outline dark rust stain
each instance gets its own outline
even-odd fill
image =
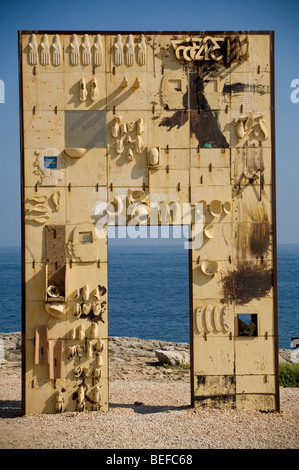
[[[189,76],[190,101],[190,110],[206,110],[210,109],[208,102],[204,94],[204,81],[203,77],[199,74],[195,73],[190,73]]]
[[[227,387],[235,386],[236,384],[236,376],[234,375],[223,375],[220,377],[214,377],[214,383],[219,384],[221,381],[222,386]],[[207,377],[208,379],[208,383],[211,383],[211,379],[213,382],[213,377],[204,375],[196,375],[197,385],[199,387],[202,385],[206,385],[207,381]]]
[[[218,116],[216,111],[207,110],[199,113],[196,111],[190,111],[190,136],[195,135],[201,149],[207,143],[211,144],[215,148],[229,148],[228,144],[223,134],[222,134],[218,120]]]
[[[230,404],[230,408],[233,409],[236,407],[236,396],[234,395],[215,395],[211,396],[194,396],[195,402],[200,403],[201,406],[214,407],[221,407],[221,405]]]
[[[248,259],[249,256],[257,259],[267,254],[271,245],[271,240],[272,226],[269,220],[266,209],[263,203],[258,203],[245,210],[244,218],[241,223],[236,226],[236,236],[237,258],[239,260],[243,260]]]
[[[226,84],[224,85],[222,93],[225,94],[229,94],[249,92],[257,93],[261,95],[262,95],[266,94],[270,92],[270,87],[265,85],[257,84],[247,84],[239,82],[235,82],[237,83],[230,84]]]
[[[205,385],[206,381],[206,376],[202,375],[198,375],[196,376],[197,380],[197,385],[198,387],[202,385]]]
[[[268,223],[257,223],[251,225],[251,229],[249,239],[249,247],[252,254],[255,258],[259,258],[266,254],[270,246],[271,225]]]
[[[228,144],[220,128],[217,111],[211,110],[208,102],[204,94],[204,75],[200,75],[196,73],[190,73],[189,78],[190,102],[190,136],[196,135],[200,149],[207,143],[211,144],[214,148],[229,148]],[[183,95],[183,105],[185,109],[176,111],[172,116],[162,119],[158,127],[168,127],[168,132],[174,128],[180,128],[188,122],[188,114],[185,110],[188,109],[188,91]]]
[[[235,300],[237,305],[243,305],[250,302],[251,300],[265,297],[270,290],[273,284],[273,280],[272,269],[264,269],[264,265],[258,265],[254,262],[245,261],[238,263],[237,269],[224,276],[221,280],[223,297],[220,302],[224,303]]]

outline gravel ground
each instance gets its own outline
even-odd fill
[[[0,367],[0,449],[177,449],[298,449],[299,437],[299,389],[281,389],[281,413],[265,413],[231,410],[220,410],[209,408],[193,410],[190,406],[190,395],[189,374],[169,371],[154,367],[142,357],[137,360],[129,359],[127,371],[122,365],[122,374],[116,359],[111,364],[110,399],[110,412],[65,413],[61,415],[42,415],[20,416],[21,408],[21,374],[19,362],[10,362]]]
[[[179,382],[158,383],[146,381],[141,382],[116,380],[111,383],[110,390],[111,410],[107,413],[90,412],[86,413],[66,413],[62,415],[41,415],[20,417],[19,374],[11,374],[12,388],[1,412],[4,416],[0,423],[0,448],[69,449],[225,449],[298,449],[299,435],[298,419],[299,415],[298,389],[281,389],[282,413],[278,414],[230,410],[203,409],[195,411],[189,407],[189,383]],[[133,404],[142,397],[143,405]]]

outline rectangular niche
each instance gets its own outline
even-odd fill
[[[47,225],[45,228],[45,242],[46,264],[46,298],[47,302],[52,302],[63,301],[65,296],[65,286],[66,264],[65,235],[65,226],[61,225]]]
[[[84,148],[88,149],[95,148],[106,148],[106,111],[72,111],[65,111],[65,148]]]
[[[92,232],[90,231],[88,232],[79,232],[79,240],[81,244],[88,244],[93,243],[93,239]]]
[[[238,335],[236,336],[243,337],[254,337],[258,336],[258,325],[257,314],[238,314]]]
[[[57,156],[45,156],[44,159],[44,168],[51,169],[56,169],[57,167]]]

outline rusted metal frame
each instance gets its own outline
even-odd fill
[[[276,198],[275,167],[275,115],[274,108],[275,104],[274,89],[274,31],[243,31],[239,34],[264,35],[270,35],[271,45],[271,127],[272,153],[272,210],[273,232],[273,273],[274,295],[274,318],[275,340],[275,358],[276,380],[276,406],[278,412],[280,410],[279,399],[278,355],[278,325],[277,292],[277,248],[276,225]],[[24,30],[18,32],[19,40],[19,75],[20,117],[21,167],[21,224],[22,246],[22,413],[25,414],[25,319],[25,245],[24,200],[24,151],[23,147],[24,139],[23,115],[22,50],[22,44],[21,40],[23,34],[54,34],[54,32],[46,30]],[[193,359],[194,354],[193,347],[193,314],[192,259],[192,249],[189,249],[189,296],[190,318],[190,351],[191,385],[191,405],[194,406],[193,386],[194,382]],[[95,34],[100,33],[106,35],[115,34],[115,31],[88,31],[76,31],[76,34]],[[178,34],[178,31],[173,32],[169,31],[157,32],[134,31],[134,34]],[[235,31],[205,31],[201,33],[228,35],[236,32]],[[55,31],[55,34],[70,34],[70,31]],[[198,34],[198,31],[194,32],[180,32],[183,34]],[[129,31],[123,31],[118,34],[127,34]]]
[[[193,281],[192,258],[192,244],[190,249],[188,245],[188,260],[189,282],[189,333],[190,355],[190,397],[191,407],[195,407],[194,386],[194,343],[193,336],[194,338],[193,317]],[[187,112],[188,110],[189,136],[189,199],[189,203],[191,203],[191,177],[190,173],[191,163],[190,128],[190,88],[188,85],[188,98],[187,103],[188,107]],[[192,239],[192,225],[189,225],[188,232],[188,243],[190,243]],[[189,76],[190,70],[187,64],[187,68],[188,84],[189,82]]]
[[[22,377],[21,394],[21,399],[22,415],[25,415],[25,393],[26,391],[25,376],[26,370],[25,357],[26,327],[25,309],[26,301],[25,278],[25,216],[24,209],[25,191],[24,168],[24,133],[23,110],[23,88],[22,65],[22,31],[18,31],[18,52],[19,74],[19,115],[20,123],[20,173],[21,195],[21,299],[22,307],[21,305],[22,317],[21,323],[22,333],[22,358],[21,373]]]
[[[124,30],[121,31],[111,30],[56,30],[23,30],[19,32],[24,35],[29,34],[59,34],[68,35],[75,34],[79,35],[90,34],[95,34],[112,35],[119,34],[124,35],[129,33],[129,32],[135,35],[145,34],[152,35],[171,35],[169,34],[177,35],[182,34],[190,36],[191,35],[202,35],[206,34],[211,35],[220,35],[224,36],[229,35],[234,35],[237,33],[240,35],[268,35],[272,33],[272,31],[266,30],[261,30],[247,31],[249,30],[239,31],[234,30],[232,31],[167,31],[143,31],[137,30],[132,31]]]
[[[276,156],[275,133],[275,78],[274,41],[275,43],[274,31],[270,31],[270,50],[271,58],[270,56],[271,70],[271,145],[272,187],[272,228],[273,260],[273,285],[274,291],[273,295],[274,307],[274,331],[275,353],[275,387],[276,411],[279,412],[280,410],[279,375],[279,365],[278,352],[279,348],[278,339],[278,292],[277,269],[277,229],[276,206],[276,161],[275,163]]]
[[[194,333],[193,322],[193,284],[192,261],[192,249],[188,248],[188,253],[189,275],[189,322],[190,336],[189,340],[190,344],[190,380],[191,402],[191,407],[195,407],[194,386],[194,341],[193,337]],[[189,240],[191,236],[191,228],[189,225]]]

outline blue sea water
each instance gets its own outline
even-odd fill
[[[188,252],[184,249],[182,244],[169,246],[165,245],[142,246],[136,242],[134,246],[119,246],[115,243],[109,244],[109,268],[108,272],[109,288],[109,335],[136,337],[143,339],[158,339],[168,341],[189,342],[189,283]],[[279,348],[290,348],[290,337],[299,335],[299,245],[278,245],[278,306]],[[21,331],[21,249],[14,247],[1,247],[0,252],[0,332],[8,332]]]

